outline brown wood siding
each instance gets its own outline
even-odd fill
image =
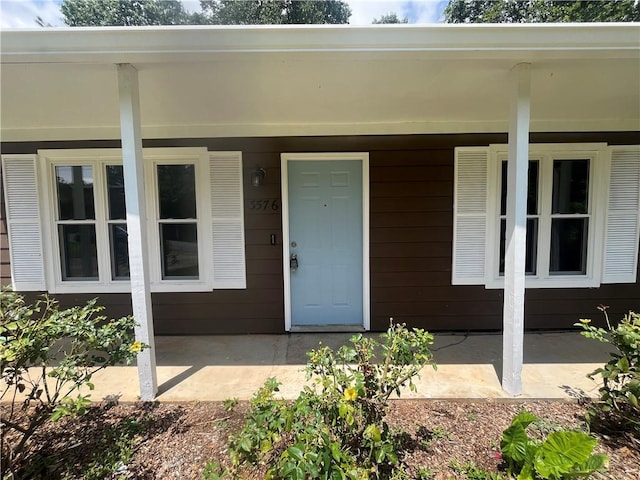
[[[0,163],[0,287],[2,286],[11,284],[11,274],[10,263],[9,246],[7,228],[6,213],[2,177],[2,168]]]
[[[463,135],[240,138],[224,139],[161,139],[144,141],[144,147],[206,146],[211,150],[239,150],[243,152],[245,183],[245,223],[247,270],[247,289],[192,293],[158,293],[152,295],[155,326],[157,334],[248,333],[278,333],[284,331],[281,209],[256,210],[251,208],[253,200],[280,200],[280,156],[282,152],[365,151],[370,153],[370,210],[371,326],[373,330],[385,330],[390,318],[434,331],[501,330],[502,290],[486,290],[483,286],[451,286],[451,263],[453,212],[453,147],[507,143],[506,134],[471,134]],[[567,329],[580,318],[589,317],[600,322],[597,304],[611,305],[611,318],[617,318],[628,309],[640,310],[640,283],[624,285],[606,285],[592,289],[528,289],[526,295],[526,329]],[[638,132],[564,133],[531,134],[533,143],[604,142],[611,144],[638,144]],[[120,146],[118,141],[3,143],[1,153],[34,153],[41,148],[107,148]],[[108,314],[116,316],[130,312],[130,297],[125,294],[101,294],[100,302],[108,306]],[[250,174],[258,165],[267,171],[264,187],[256,188],[249,186]],[[85,301],[95,295],[59,295],[63,307]],[[2,254],[2,233],[0,229],[0,252],[8,265],[7,253]],[[276,234],[276,246],[270,244],[271,234]]]

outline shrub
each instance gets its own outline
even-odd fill
[[[424,366],[430,364],[435,368],[429,347],[433,342],[433,336],[421,329],[408,330],[405,326],[392,324],[386,334],[381,335],[382,342],[357,334],[350,339],[351,346],[344,346],[336,351],[324,346],[308,353],[307,378],[312,384],[305,386],[295,401],[290,403],[275,397],[279,382],[270,378],[254,396],[242,430],[230,440],[230,451],[235,467],[243,462],[268,465],[267,478],[279,479],[334,478],[359,480],[365,478],[390,478],[399,461],[397,442],[384,419],[388,409],[388,400],[393,393],[399,395],[403,386],[416,389],[412,381]]]
[[[588,419],[592,424],[597,421],[608,423],[616,430],[628,430],[640,436],[640,314],[630,311],[615,328],[610,324],[606,306],[598,306],[604,315],[607,325],[606,329],[592,326],[587,318],[574,325],[582,327],[582,335],[613,346],[616,350],[611,353],[611,359],[602,367],[597,369],[588,376],[593,379],[598,374],[602,380],[603,384],[599,390],[600,400],[589,407],[588,414]]]
[[[130,363],[145,346],[133,339],[134,320],[130,316],[111,321],[99,314],[103,309],[93,299],[84,306],[60,310],[57,302],[45,296],[33,305],[26,304],[22,295],[3,289],[0,294],[0,376],[4,384],[0,389],[0,400],[8,399],[11,403],[2,413],[1,419],[3,428],[2,455],[2,476],[15,469],[26,456],[28,441],[38,429],[50,419],[55,420],[63,416],[84,414],[89,404],[89,395],[82,395],[77,392],[83,387],[94,388],[91,379],[94,373],[111,365]]]
[[[588,477],[593,473],[606,467],[607,457],[601,454],[591,454],[598,440],[583,432],[560,430],[551,433],[544,439],[531,438],[526,431],[529,425],[540,420],[536,416],[526,411],[522,411],[513,420],[510,426],[504,430],[501,443],[502,458],[506,461],[508,474],[522,480],[548,479],[553,480]]]

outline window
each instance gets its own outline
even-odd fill
[[[640,146],[609,146],[605,144],[531,144],[529,154],[525,254],[526,287],[531,288],[558,288],[595,287],[603,283],[636,283],[640,225]],[[455,152],[454,221],[452,284],[483,285],[487,288],[502,288],[504,280],[505,237],[507,201],[507,145],[494,145],[487,147],[459,147]]]
[[[597,150],[585,151],[573,150],[568,146],[541,146],[532,145],[530,151],[527,192],[527,225],[525,263],[528,286],[554,286],[567,285],[568,278],[573,285],[577,282],[586,285],[593,281],[596,267],[593,261],[592,249],[597,248],[593,223],[601,221],[596,205],[604,202],[604,191],[592,188],[592,170],[598,170],[604,163],[604,156]],[[501,285],[504,271],[508,162],[506,148],[495,146],[489,160],[497,174],[494,181],[488,184],[494,186],[489,195],[500,195],[491,204],[496,205],[494,222],[489,215],[488,225],[499,239],[499,250],[488,256],[492,273],[492,285]]]
[[[239,152],[211,153],[202,148],[166,148],[162,149],[145,149],[145,187],[149,270],[152,291],[204,291],[213,289],[215,272],[219,273],[215,280],[216,288],[244,288],[244,240],[242,234],[230,235],[213,243],[212,189],[218,189],[223,176],[216,170],[223,164],[225,188],[216,198],[239,198],[232,211],[227,211],[225,220],[234,222],[234,231],[243,231],[241,158]],[[92,150],[48,150],[39,152],[41,180],[49,198],[43,205],[48,207],[43,216],[45,231],[43,237],[47,290],[55,293],[90,292],[129,292],[129,263],[123,166],[119,150],[96,149]],[[225,258],[229,249],[234,250],[234,260],[242,263],[231,269],[235,275],[233,287],[226,281],[224,271],[215,265],[214,255]],[[211,179],[220,176],[217,183]]]
[[[95,290],[126,291],[129,287],[128,234],[126,220],[124,173],[121,158],[112,150],[78,151],[47,151],[47,172],[53,172],[55,188],[51,189],[56,209],[54,227],[57,233],[52,249],[52,258],[58,258],[59,268],[51,269],[57,292],[74,291],[85,288]],[[200,170],[208,170],[208,153],[203,149],[155,149],[145,151],[145,162],[147,199],[146,206],[149,228],[149,262],[152,285],[156,291],[181,289],[198,290],[211,288],[211,279],[202,274],[200,266],[207,261],[208,252],[204,249],[209,229],[203,220],[211,215],[200,215],[207,212],[206,200],[210,195],[206,175],[197,175]]]
[[[538,246],[540,242],[539,227],[542,221],[546,229],[550,228],[549,262],[548,275],[587,275],[589,220],[591,216],[589,212],[589,159],[555,159],[543,156],[544,160],[530,160],[528,168],[527,223],[525,267],[526,275],[534,277],[538,271]],[[500,240],[499,275],[504,273],[508,161],[501,160]],[[540,162],[545,162],[545,170],[549,168],[547,164],[552,162],[551,197],[551,210],[541,215],[539,202],[540,196]]]
[[[539,218],[538,191],[539,183],[539,160],[529,161],[528,174],[527,222],[525,273],[528,275],[536,275],[537,271],[537,245]],[[506,160],[501,161],[501,188],[500,211],[500,242],[499,271],[500,275],[504,275],[505,261],[505,245],[506,223],[507,195],[507,177],[508,169]]]
[[[96,219],[94,203],[94,182],[92,166],[84,165],[71,165],[69,166],[55,166],[56,198],[57,213],[56,226],[59,247],[62,281],[75,280],[85,281],[98,280],[98,262],[96,232]]]
[[[40,150],[37,154],[18,154],[2,155],[2,176],[7,202],[7,223],[13,288],[19,291],[48,291],[52,293],[113,293],[130,291],[129,261],[123,166],[120,149],[59,150]],[[209,291],[213,289],[246,289],[246,277],[244,238],[242,152],[209,152],[203,147],[143,149],[145,198],[147,243],[142,247],[148,258],[151,291]]]
[[[126,219],[126,213],[123,169],[122,165],[105,165],[106,174],[108,217],[107,221],[108,227],[110,260],[111,268],[111,279],[115,281],[129,279],[128,242]]]
[[[162,269],[162,278],[184,278],[197,279],[199,275],[198,270],[198,253],[195,175],[195,169],[193,164],[183,165],[157,165],[157,184],[158,192],[160,244]]]

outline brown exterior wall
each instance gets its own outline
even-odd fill
[[[380,136],[146,140],[144,147],[205,146],[212,150],[239,150],[243,152],[245,180],[245,215],[247,278],[247,290],[221,290],[203,293],[153,293],[154,318],[157,334],[234,333],[279,333],[284,331],[281,210],[251,210],[251,200],[280,201],[280,153],[285,152],[316,152],[365,151],[370,153],[371,330],[385,330],[390,318],[430,330],[501,330],[502,290],[487,290],[482,286],[451,286],[453,210],[453,147],[507,143],[505,134]],[[592,289],[529,289],[526,295],[526,329],[566,329],[580,318],[589,317],[599,320],[598,304],[610,304],[612,319],[629,309],[640,311],[640,283],[623,285],[608,285]],[[638,144],[638,132],[618,133],[575,133],[531,134],[532,143],[571,142],[607,142],[611,144]],[[118,141],[78,142],[4,143],[1,153],[33,153],[42,148],[98,148],[119,147]],[[102,295],[99,301],[109,307],[108,313],[115,316],[130,313],[130,300],[127,294]],[[250,173],[259,165],[267,171],[265,185],[257,189],[249,185]],[[69,305],[89,299],[93,295],[59,295],[61,304]],[[0,230],[0,260],[8,264],[4,230]],[[270,234],[276,234],[277,246],[270,245]]]
[[[3,183],[0,181],[0,287],[11,283],[10,259],[9,252],[9,248],[6,218],[6,211],[4,199]],[[2,168],[0,163],[0,179],[2,178]]]

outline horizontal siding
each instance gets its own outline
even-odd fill
[[[206,146],[209,150],[242,150],[245,185],[245,240],[247,264],[247,289],[191,293],[157,293],[152,295],[155,325],[157,334],[258,333],[278,333],[284,331],[281,209],[256,210],[251,208],[252,202],[281,199],[280,156],[281,152],[364,151],[370,153],[370,227],[371,325],[373,330],[385,330],[390,318],[434,331],[500,330],[502,323],[502,290],[486,290],[483,286],[451,286],[453,178],[453,150],[455,146],[474,146],[507,142],[506,134],[461,135],[197,139],[145,140],[144,147]],[[530,329],[567,329],[580,318],[591,317],[597,323],[602,323],[597,304],[611,305],[611,318],[618,318],[628,309],[640,310],[640,284],[608,285],[595,289],[546,289],[526,290],[525,328]],[[607,142],[611,144],[637,144],[637,132],[604,133],[571,133],[531,134],[531,141],[542,143],[585,142]],[[117,141],[80,142],[4,143],[1,153],[33,153],[42,148],[107,148],[119,146]],[[130,297],[126,294],[100,295],[99,302],[108,306],[107,315],[118,316],[131,312]],[[8,260],[6,237],[0,210],[0,273],[6,275]],[[96,295],[59,295],[62,307],[82,303]],[[258,166],[266,170],[265,184],[257,189],[249,185],[251,174]],[[276,235],[276,246],[270,244],[271,234]]]
[[[4,194],[2,176],[2,169],[0,165],[0,286],[8,285],[11,284],[11,273],[9,249],[9,244],[7,228],[6,212],[4,200]]]

